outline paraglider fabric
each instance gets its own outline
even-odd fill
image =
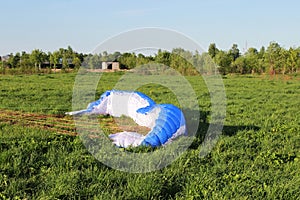
[[[126,131],[109,135],[109,137],[115,145],[126,148],[130,146],[134,147],[142,145],[145,146],[157,147],[172,142],[173,139],[181,135],[186,135],[187,133],[185,119],[181,110],[177,107],[171,104],[157,104],[149,97],[141,92],[131,91],[111,90],[104,92],[98,100],[93,102],[88,105],[87,109],[65,113],[71,115],[94,114],[101,114],[110,115],[116,117],[126,116],[132,118],[138,125],[150,128],[150,131],[145,136],[135,132],[126,132]]]

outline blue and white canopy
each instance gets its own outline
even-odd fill
[[[120,117],[123,115],[132,118],[138,125],[150,128],[149,133],[145,136],[135,132],[122,132],[109,135],[110,138],[117,146],[125,148],[131,146],[135,147],[140,145],[156,147],[169,143],[175,138],[181,135],[186,135],[187,133],[185,119],[181,110],[177,107],[171,104],[157,104],[150,98],[141,92],[131,91],[110,90],[102,94],[99,100],[93,102],[88,105],[87,109],[83,110],[65,113],[69,115],[94,114],[107,114],[116,117]]]

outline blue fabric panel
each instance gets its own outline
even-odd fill
[[[161,145],[160,141],[158,137],[155,133],[151,131],[144,140],[143,143],[145,143],[153,147],[156,147]]]
[[[164,128],[164,132],[168,138],[172,137],[172,136],[177,130],[175,125],[168,122],[170,121],[167,121],[171,119],[169,119],[165,116],[161,117],[160,115],[159,117],[156,121],[155,126],[163,127]],[[174,127],[171,127],[172,126]]]
[[[169,138],[167,133],[165,129],[164,128],[163,126],[158,132],[156,132],[157,137],[158,137],[161,144],[163,144],[168,141]]]
[[[136,112],[142,114],[146,114],[152,110],[153,108],[153,106],[146,106],[148,107],[138,109]]]
[[[146,95],[142,93],[137,91],[138,92],[134,92],[137,94],[142,98],[148,101],[150,107],[151,106],[152,106],[156,104],[151,98]]]

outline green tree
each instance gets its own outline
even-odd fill
[[[66,54],[64,54],[62,60],[62,68],[65,72],[69,67],[68,59]]]
[[[244,58],[245,56],[246,65],[248,66],[248,70],[251,70],[248,72],[255,73],[262,73],[262,66],[260,66],[260,62],[259,53],[256,48],[249,48],[247,52],[245,53]]]
[[[232,71],[230,72],[235,73],[239,73],[244,74],[249,73],[250,69],[248,65],[247,66],[246,58],[244,57],[238,57],[234,62],[233,60],[232,67]]]
[[[56,72],[57,65],[59,62],[59,52],[58,51],[54,51],[54,52],[50,54],[50,62],[53,66],[54,71]]]
[[[299,64],[300,58],[299,60],[300,50],[298,49],[290,48],[288,52],[287,62],[287,66],[290,73],[298,72],[297,71],[297,66],[299,66]]]
[[[280,59],[281,55],[281,47],[278,43],[274,42],[271,42],[268,47],[264,55],[264,59],[266,63],[269,68],[270,73],[275,73],[278,69],[279,68],[281,63]]]
[[[232,62],[232,58],[231,55],[228,54],[224,51],[220,50],[216,56],[215,57],[215,61],[218,66],[219,66],[219,70],[221,74],[225,75],[226,74],[229,72],[230,72],[230,67]]]
[[[214,57],[218,54],[219,50],[218,48],[217,48],[215,43],[213,43],[209,45],[208,53],[212,58],[216,58]]]
[[[21,58],[20,63],[22,68],[26,69],[30,69],[32,68],[32,64],[30,60],[30,55],[24,51],[23,51],[21,55]]]
[[[137,58],[136,65],[139,66],[144,65],[152,61],[152,58],[150,57],[148,57],[140,53],[138,54],[136,60]]]
[[[121,53],[117,51],[117,52],[112,53],[114,54],[109,54],[108,56],[108,60],[111,61],[117,61],[118,59],[121,55]]]
[[[39,70],[41,69],[41,65],[46,59],[46,54],[40,50],[38,49],[36,49],[32,51],[30,55],[30,59],[32,63],[34,63],[35,68],[36,70],[38,65]]]
[[[78,57],[74,57],[72,61],[72,63],[77,70],[81,65],[81,61]]]
[[[201,57],[202,63],[201,61],[200,66],[203,65],[202,67],[203,69],[203,73],[201,70],[201,73],[212,74],[216,74],[217,72],[217,68],[218,68],[215,62],[208,53],[202,53]]]
[[[232,58],[233,62],[234,61],[239,57],[240,57],[240,50],[238,49],[238,45],[237,44],[233,44],[232,48],[230,49],[228,53]]]
[[[72,46],[68,46],[65,52],[67,59],[69,59],[73,58],[73,56],[75,53],[71,47]]]
[[[157,54],[155,58],[155,61],[159,63],[163,64],[167,66],[170,66],[171,57],[171,53],[166,51],[163,51],[159,49]]]
[[[135,54],[133,53],[124,53],[119,57],[118,61],[119,60],[121,67],[122,68],[132,69],[136,67],[137,63],[137,58]]]
[[[102,66],[101,62],[102,63],[101,57],[99,55],[95,54],[95,55],[88,56],[90,57],[86,60],[88,60],[88,67],[91,69],[100,69],[102,68],[101,64]]]
[[[260,49],[260,51],[258,53],[259,58],[264,58],[265,54],[265,50],[266,51],[264,46],[263,45]]]
[[[107,51],[103,51],[105,52],[102,52],[102,54],[100,54],[101,61],[105,62],[109,61],[108,51],[107,53]]]
[[[282,73],[283,74],[285,74],[288,69],[286,68],[288,68],[288,64],[287,61],[289,56],[289,52],[286,49],[282,48],[280,50],[280,54],[278,60],[278,68],[277,66],[278,71]]]
[[[9,58],[7,64],[8,62],[8,65],[12,68],[16,68],[20,67],[20,64],[21,56],[19,52],[14,55],[12,53]]]

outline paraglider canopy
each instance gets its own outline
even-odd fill
[[[109,90],[102,94],[98,100],[90,103],[85,110],[69,112],[65,114],[71,115],[94,114],[107,114],[116,117],[120,117],[123,115],[132,118],[138,125],[148,127],[150,130],[146,136],[135,132],[126,132],[126,131],[109,135],[109,137],[113,143],[120,147],[127,147],[132,146],[134,147],[142,145],[155,147],[167,144],[171,142],[179,136],[187,134],[185,118],[182,111],[177,107],[171,104],[157,104],[149,97],[141,92],[133,91]]]

